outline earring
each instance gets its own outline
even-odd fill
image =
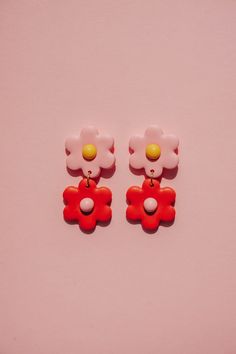
[[[64,212],[64,219],[69,222],[77,221],[82,230],[91,231],[95,229],[97,222],[109,222],[112,216],[112,211],[110,205],[112,198],[111,190],[106,187],[97,187],[95,180],[100,174],[102,169],[111,169],[115,163],[115,157],[112,150],[113,149],[114,141],[112,137],[107,135],[100,135],[97,129],[89,126],[81,130],[80,136],[72,136],[67,138],[65,144],[66,151],[68,155],[66,162],[68,170],[75,171],[81,169],[84,176],[80,182],[78,187],[71,186],[66,188],[63,195],[65,205]]]
[[[129,142],[131,153],[129,161],[131,169],[144,169],[147,178],[143,182],[142,187],[134,186],[129,188],[126,195],[128,206],[126,212],[127,219],[131,221],[140,221],[144,229],[153,231],[157,229],[161,221],[168,222],[172,222],[175,217],[175,210],[173,206],[176,195],[175,191],[170,187],[161,188],[160,183],[156,178],[160,177],[164,168],[169,169],[173,169],[177,167],[179,160],[177,153],[179,142],[178,138],[173,135],[166,135],[158,126],[151,126],[146,129],[144,136],[132,136]]]

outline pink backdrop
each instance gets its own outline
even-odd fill
[[[229,0],[140,1],[112,0],[20,0],[2,0],[0,4],[0,106],[1,138],[0,313],[0,354],[236,354],[236,348],[236,276],[235,178],[236,80],[235,72],[236,55],[236,2]],[[142,183],[143,175],[133,175],[128,168],[128,140],[130,135],[143,132],[150,123],[157,123],[168,133],[176,133],[181,139],[179,172],[174,179],[163,179],[162,184],[175,188],[177,192],[177,219],[172,227],[161,227],[155,235],[145,234],[139,225],[130,225],[125,218],[125,192],[129,185]],[[62,192],[67,185],[77,185],[79,179],[69,175],[65,168],[64,139],[69,134],[78,132],[87,123],[95,125],[102,131],[114,135],[117,161],[116,171],[112,178],[101,177],[100,183],[113,189],[113,219],[109,227],[98,227],[92,235],[82,234],[77,225],[68,225],[62,218]]]

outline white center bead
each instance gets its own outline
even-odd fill
[[[94,201],[90,198],[83,198],[80,202],[80,208],[82,212],[87,213],[91,212],[93,210],[94,206]]]
[[[146,212],[151,213],[156,211],[158,204],[156,200],[157,199],[155,199],[151,197],[144,200],[144,210],[145,208]]]

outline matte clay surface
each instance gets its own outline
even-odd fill
[[[1,0],[0,5],[0,135],[1,177],[0,270],[0,352],[6,354],[235,354],[236,282],[235,278],[236,260],[235,190],[236,114],[235,84],[236,2],[231,0],[133,1],[80,1]],[[62,193],[68,185],[78,186],[79,178],[69,175],[66,170],[64,145],[65,137],[79,133],[81,127],[89,124],[98,127],[100,132],[112,135],[115,139],[116,170],[112,177],[105,172],[97,185],[109,187],[113,193],[113,217],[110,225],[103,227],[97,226],[95,233],[83,234],[77,225],[68,225],[63,219]],[[129,224],[125,218],[126,205],[125,192],[132,185],[142,185],[143,175],[133,175],[129,169],[128,141],[131,135],[142,134],[149,124],[157,124],[167,133],[176,134],[180,140],[179,152],[180,162],[178,172],[172,171],[162,179],[162,187],[168,186],[176,190],[176,218],[172,227],[160,227],[157,234],[145,234],[140,225]]]
[[[143,135],[135,135],[130,138],[129,144],[131,155],[129,161],[131,167],[135,169],[143,168],[147,176],[156,178],[161,176],[164,168],[168,169],[173,169],[177,167],[179,162],[179,158],[176,152],[178,148],[179,144],[179,139],[173,134],[169,135],[165,134],[161,128],[157,126],[153,125],[148,127],[145,131]],[[154,147],[154,154],[157,157],[153,159],[153,145]]]
[[[165,222],[170,226],[174,220],[175,216],[175,210],[173,206],[175,202],[176,196],[174,189],[167,187],[161,189],[160,184],[157,180],[148,179],[147,177],[144,181],[141,187],[137,186],[131,186],[128,190],[126,196],[127,201],[128,205],[126,212],[127,219],[133,222],[136,221],[140,221],[144,229],[150,231],[156,231],[160,223],[161,222]],[[152,206],[154,201],[154,207]],[[158,203],[158,209],[156,207]]]
[[[112,198],[112,194],[110,190],[106,187],[97,187],[95,181],[84,178],[79,183],[78,187],[72,186],[67,187],[63,193],[63,197],[65,205],[63,212],[64,218],[67,222],[77,222],[82,229],[86,231],[90,231],[95,229],[97,221],[98,222],[108,223],[112,216],[112,211],[110,207],[111,202]]]
[[[115,161],[115,157],[111,150],[114,146],[114,139],[110,135],[106,135],[100,134],[97,128],[90,126],[82,127],[79,136],[73,135],[66,138],[65,143],[65,147],[66,151],[69,155],[66,160],[66,164],[68,168],[73,171],[81,170],[86,178],[89,174],[91,178],[97,177],[101,174],[101,169],[111,169],[114,165]]]

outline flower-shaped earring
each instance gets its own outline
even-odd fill
[[[160,188],[160,185],[158,181],[153,179],[161,176],[164,168],[171,169],[177,167],[179,160],[177,153],[179,142],[178,138],[173,135],[166,135],[158,126],[151,126],[145,130],[144,136],[134,136],[130,138],[129,146],[131,151],[130,162],[130,166],[134,169],[144,169],[148,178],[143,182],[142,188],[135,186],[129,188],[127,192],[127,199],[128,205],[126,213],[127,219],[134,221],[140,221],[144,229],[149,230],[156,230],[158,227],[161,221],[170,222],[174,220],[175,216],[175,210],[173,206],[175,199],[175,191],[170,188]]]
[[[96,226],[96,222],[107,222],[111,219],[112,213],[110,206],[112,195],[110,189],[103,187],[98,188],[95,181],[91,179],[99,176],[101,172],[101,169],[111,169],[115,163],[115,157],[112,150],[114,142],[112,137],[107,135],[100,135],[97,129],[93,127],[87,127],[81,130],[80,136],[72,136],[66,139],[65,146],[68,155],[66,163],[69,170],[82,170],[84,177],[80,182],[78,187],[67,187],[63,194],[64,201],[66,205],[64,209],[64,219],[69,222],[77,221],[82,229],[86,231],[92,231]]]

